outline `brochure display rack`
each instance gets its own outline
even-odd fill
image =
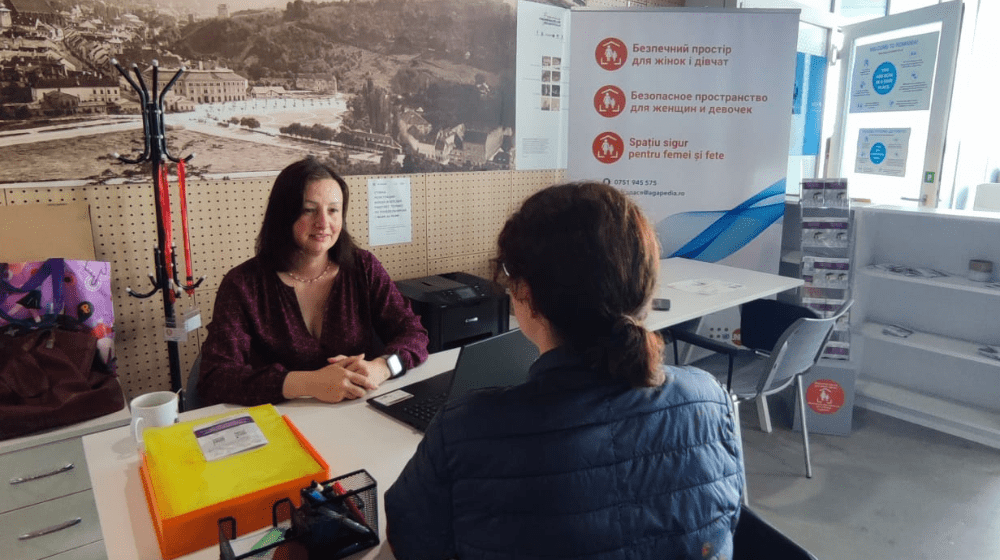
[[[851,257],[853,232],[850,204],[846,179],[811,179],[802,181],[802,196],[799,206],[801,233],[798,239],[801,256],[800,274],[806,284],[799,290],[799,304],[811,309],[822,317],[833,316],[850,297],[850,282],[852,274]],[[823,351],[823,358],[846,360],[850,357],[849,312],[836,325],[829,342]]]
[[[845,179],[807,179],[802,182],[802,195],[798,204],[787,204],[783,240],[782,274],[801,277],[805,282],[790,302],[810,308],[822,317],[832,316],[850,299],[853,274],[854,223]],[[850,435],[852,420],[856,373],[852,358],[850,316],[849,311],[836,324],[820,361],[803,377],[806,399],[807,420],[810,432],[840,435]],[[797,410],[798,404],[790,402],[797,397],[789,393],[785,398],[790,410]],[[792,414],[794,429],[801,429],[798,414]]]

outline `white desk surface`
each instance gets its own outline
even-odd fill
[[[803,280],[750,270],[735,268],[718,264],[679,258],[660,260],[660,270],[657,293],[657,297],[671,299],[670,311],[650,311],[645,324],[650,330],[658,330],[694,319],[803,285]],[[693,280],[703,280],[710,284],[719,284],[721,288],[717,293],[705,295],[674,287],[670,285]]]
[[[422,438],[422,433],[377,411],[361,399],[326,405],[310,398],[278,404],[277,410],[291,419],[330,466],[333,477],[360,469],[366,469],[377,482],[379,494],[379,526],[381,545],[355,558],[393,558],[385,539],[384,492],[396,479]],[[148,560],[161,558],[139,475],[140,461],[129,426],[84,436],[83,442],[105,545],[109,560]],[[457,358],[458,348],[434,354],[425,363],[398,379],[387,381],[373,394],[381,394],[452,368]],[[180,420],[189,420],[243,408],[231,405],[216,405],[180,414]],[[218,560],[220,551],[216,545],[182,557],[186,559]]]
[[[97,432],[128,424],[131,418],[127,403],[124,407],[116,412],[78,423],[16,438],[0,441],[0,453],[7,453],[38,446],[52,442],[71,438],[90,433]]]
[[[365,468],[377,481],[379,493],[379,527],[382,544],[356,557],[368,559],[393,558],[385,539],[384,492],[396,479],[422,438],[421,433],[373,409],[363,399],[330,405],[309,399],[278,404],[279,413],[288,415],[328,463],[334,476]],[[109,560],[147,560],[161,558],[139,475],[139,458],[129,426],[84,436],[83,442],[104,541]],[[660,329],[801,285],[801,280],[684,259],[662,260],[658,296],[671,299],[671,310],[666,312],[653,311],[647,319],[649,328]],[[452,368],[458,355],[458,349],[432,354],[427,362],[399,379],[386,382],[375,394],[381,394]],[[701,295],[669,287],[673,282],[698,279],[716,280],[739,284],[740,288],[713,295]],[[181,414],[182,421],[242,408],[230,405],[217,405]],[[217,545],[183,557],[190,560],[216,560],[219,554]]]

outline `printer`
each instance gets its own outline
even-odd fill
[[[396,285],[402,294],[410,303],[413,310],[420,318],[429,335],[429,353],[459,347],[471,342],[506,332],[509,328],[509,300],[507,294],[498,284],[471,274],[454,272],[432,276],[398,281]]]

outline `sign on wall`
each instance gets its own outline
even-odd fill
[[[854,171],[858,173],[864,173],[888,176],[905,177],[908,147],[911,128],[888,128],[882,129],[864,128],[859,130],[857,158]]]
[[[518,2],[517,39],[517,98],[515,168],[519,170],[566,168],[568,119],[569,41],[571,10],[550,5],[522,0]]]
[[[928,110],[930,106],[930,95],[933,82],[939,35],[939,31],[924,34],[878,42],[857,47],[853,72],[850,111],[852,113],[921,110]]]
[[[781,231],[778,223],[783,214],[790,124],[794,93],[798,12],[791,10],[574,10],[570,55],[574,65],[570,92],[568,177],[602,181],[617,187],[638,202],[656,226],[663,258],[678,256],[773,272],[777,270]]]
[[[412,205],[410,177],[389,177],[368,180],[369,246],[377,246],[404,243],[410,243],[412,239]]]

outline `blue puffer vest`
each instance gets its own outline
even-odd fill
[[[385,496],[388,540],[399,560],[453,558],[468,559],[687,559],[732,558],[732,537],[738,518],[744,478],[742,452],[728,395],[709,374],[696,368],[666,366],[667,382],[659,388],[637,388],[587,369],[577,356],[557,348],[541,356],[532,366],[528,383],[511,388],[478,392],[450,405],[435,418],[415,454]]]

